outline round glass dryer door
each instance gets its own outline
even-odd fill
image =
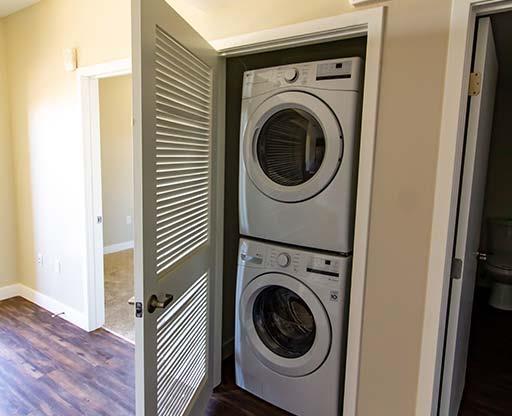
[[[325,310],[317,296],[306,286],[295,278],[283,274],[269,273],[260,276],[251,282],[243,292],[240,305],[240,314],[242,334],[258,358],[264,365],[281,374],[288,376],[304,376],[316,370],[324,361],[329,351],[331,340],[331,333],[330,324]]]
[[[286,92],[274,96],[262,103],[251,116],[244,135],[244,161],[249,176],[258,189],[271,198],[284,202],[296,202],[306,200],[321,192],[330,182],[339,169],[343,151],[342,131],[334,114],[324,102],[310,94],[298,92]]]

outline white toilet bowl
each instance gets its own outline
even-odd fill
[[[489,255],[487,259],[487,271],[492,280],[491,291],[489,302],[490,305],[498,309],[512,311],[512,256]]]

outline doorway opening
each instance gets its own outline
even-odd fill
[[[509,414],[512,403],[510,394],[512,370],[509,354],[512,344],[508,331],[512,324],[512,192],[509,185],[511,180],[512,146],[509,133],[512,127],[512,121],[509,116],[512,105],[512,11],[480,17],[476,22],[472,72],[470,80],[466,134],[460,192],[450,298],[440,400],[440,414],[471,415],[477,410],[498,416]]]
[[[132,108],[132,79],[131,74],[100,79],[98,87],[99,92],[101,174],[101,186],[104,259],[104,293],[105,321],[104,328],[134,343],[134,320],[133,307],[129,301],[134,295],[133,248],[133,162]]]
[[[469,9],[466,38],[458,25],[452,32],[446,81],[444,116],[446,120],[442,130],[434,217],[422,358],[419,386],[418,411],[423,405],[430,414],[466,416],[476,414],[509,415],[512,402],[510,395],[512,370],[508,356],[512,343],[512,339],[507,333],[512,323],[512,203],[512,193],[509,188],[512,147],[508,133],[512,125],[509,115],[512,102],[510,95],[512,81],[511,2],[503,2],[473,5],[472,1],[454,8],[452,23],[456,21],[463,9]],[[463,82],[459,108],[450,96],[455,77]],[[453,183],[441,184],[440,180],[450,164],[454,169]],[[427,334],[437,326],[430,324],[440,310],[438,334]],[[426,395],[429,381],[433,380],[433,395],[429,403]],[[437,276],[447,279],[440,283],[439,291],[435,292]],[[451,135],[450,144],[443,143],[443,138]],[[429,353],[434,352],[435,362],[430,361]],[[429,311],[438,302],[440,309]]]
[[[132,88],[131,65],[127,59],[79,69],[78,74],[81,93],[82,105],[86,190],[86,213],[88,274],[86,300],[88,315],[89,331],[102,327],[120,337],[134,343],[134,328],[133,299],[134,294],[133,241],[133,144],[132,121]]]

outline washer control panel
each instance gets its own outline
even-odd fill
[[[330,254],[303,250],[299,250],[284,246],[264,243],[252,240],[240,239],[239,261],[238,262],[240,266],[256,268],[265,268],[270,270],[283,271],[303,276],[308,276],[331,281],[337,281],[345,274],[344,267],[346,268],[347,258]]]

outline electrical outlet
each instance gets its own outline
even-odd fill
[[[39,266],[43,266],[44,258],[43,260],[43,255],[40,253],[38,253],[37,256],[37,263]]]
[[[61,273],[61,261],[59,259],[55,259],[54,264],[54,271],[59,274]]]
[[[127,225],[131,225],[132,223],[132,216],[126,216],[126,223]]]

